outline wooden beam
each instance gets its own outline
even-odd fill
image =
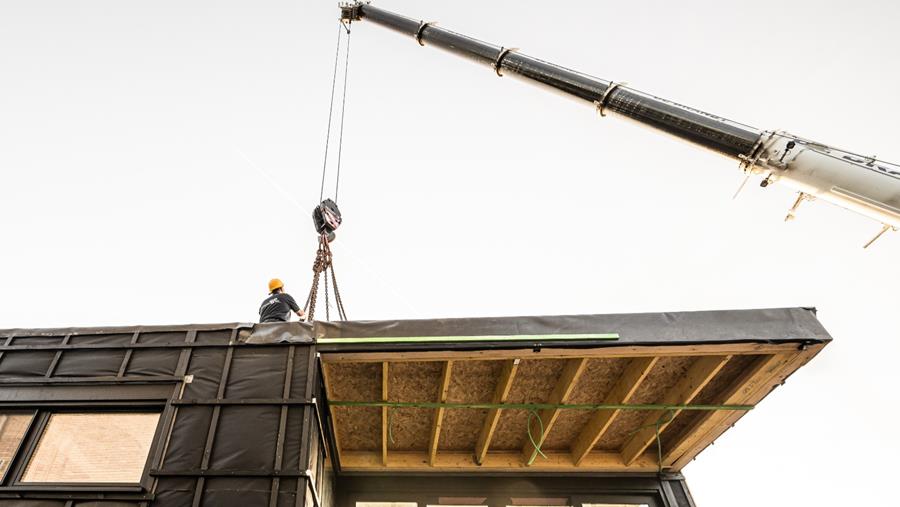
[[[339,432],[338,412],[341,407],[331,407],[332,432],[335,445],[335,452],[339,462],[342,456],[341,440]],[[330,367],[328,364],[322,363],[322,371],[323,381],[325,385],[326,397],[327,399],[331,400],[335,399],[332,386]]]
[[[764,384],[776,375],[789,362],[793,355],[779,354],[780,355],[763,356],[756,360],[744,374],[740,375],[717,404],[746,404],[746,400]],[[730,415],[727,411],[713,411],[705,413],[673,443],[669,444],[668,449],[663,449],[663,467],[669,466]]]
[[[573,389],[584,370],[588,361],[586,357],[568,360],[557,382],[546,403],[551,404],[566,403]],[[529,439],[525,444],[522,453],[527,464],[533,463],[533,458],[553,427],[561,411],[559,408],[541,410],[538,415],[540,419],[541,426],[531,428],[531,435],[536,437],[537,448]]]
[[[604,358],[689,356],[756,355],[797,352],[798,343],[771,344],[767,343],[726,343],[722,344],[646,346],[607,346],[585,349],[542,348],[537,352],[530,349],[452,351],[366,352],[321,352],[321,360],[326,363],[345,362],[366,363],[386,361],[397,362],[441,361],[454,360],[497,360],[521,358],[534,359]]]
[[[434,466],[437,453],[439,440],[442,427],[442,422],[445,409],[442,407],[438,407],[435,412],[429,448],[429,465]],[[438,394],[438,402],[442,403],[446,402],[451,376],[453,361],[446,361],[443,367],[442,380]]]
[[[388,453],[388,448],[389,428],[388,423],[389,415],[388,413],[389,407],[384,406],[381,411],[382,419],[382,444],[381,448],[382,452],[382,462],[387,465]],[[389,363],[385,361],[386,362],[382,362],[382,401],[388,401],[389,391]]]
[[[603,400],[602,404],[627,404],[640,385],[658,361],[658,357],[632,358],[617,382]],[[581,465],[584,460],[590,453],[596,444],[611,426],[613,422],[622,411],[618,410],[595,411],[572,445],[572,455],[576,466]]]
[[[487,454],[482,465],[476,464],[470,452],[445,451],[438,454],[433,466],[430,466],[428,453],[424,451],[396,451],[392,452],[386,465],[382,464],[378,451],[345,451],[341,467],[345,472],[456,472],[479,473],[518,472],[556,472],[560,473],[575,472],[648,472],[655,473],[657,469],[656,458],[652,456],[643,456],[633,462],[630,466],[626,466],[618,452],[592,452],[584,461],[582,466],[575,468],[571,454],[566,451],[544,451],[548,459],[540,459],[530,466],[523,464],[520,451],[492,451]]]
[[[689,404],[694,398],[722,368],[732,356],[711,356],[698,358],[684,375],[668,393],[660,400],[660,404]],[[671,411],[653,411],[644,419],[640,429],[624,444],[621,450],[623,460],[627,465],[638,459],[656,438],[657,431],[661,433],[682,410],[673,410]],[[666,418],[665,422],[658,423],[662,417]]]
[[[810,345],[806,350],[799,352],[795,350],[791,357],[790,362],[783,367],[776,375],[760,385],[756,391],[750,397],[746,399],[746,403],[755,405],[765,397],[795,371],[804,365],[824,348],[825,344]],[[673,462],[670,469],[674,471],[679,471],[716,439],[740,419],[747,412],[729,412],[724,420],[716,426],[695,444]]]
[[[477,441],[475,451],[476,464],[482,464],[488,451],[501,414],[502,409],[496,408],[489,409]],[[518,359],[511,359],[505,361],[494,392],[492,403],[505,403],[511,389],[520,360]]]

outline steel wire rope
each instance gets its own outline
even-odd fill
[[[342,23],[340,24],[346,29],[347,35],[347,39],[345,55],[345,66],[343,80],[343,87],[341,107],[341,115],[338,140],[338,148],[336,174],[335,191],[335,203],[338,203],[338,194],[339,188],[342,153],[342,143],[344,127],[344,122],[346,106],[347,88],[348,79],[351,32],[350,28]]]
[[[320,188],[320,194],[318,202],[321,202],[324,196],[324,186],[326,174],[328,154],[333,113],[334,97],[336,87],[338,63],[339,59],[341,34],[343,28],[342,24],[338,24],[338,30],[333,69],[333,78],[331,90],[331,96],[329,104],[329,110],[324,151],[322,174]]]
[[[340,122],[338,138],[338,147],[335,188],[335,205],[340,182],[340,171],[347,90],[347,81],[349,65],[350,36],[351,32],[350,27],[341,21],[338,27],[338,36],[336,44],[328,118],[324,150],[319,202],[323,203],[325,181],[327,174],[327,165],[333,119],[341,43],[341,32],[346,30],[347,36],[342,89]],[[329,280],[329,269],[331,273],[331,279],[339,317],[346,321],[346,314],[344,310],[332,264],[332,255],[329,248],[327,235],[323,233],[319,239],[319,246],[316,259],[313,266],[313,282],[304,308],[304,312],[308,307],[307,321],[312,321],[318,295],[318,287],[320,278],[324,277],[324,290],[326,319],[330,321]]]

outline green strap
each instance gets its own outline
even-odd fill
[[[527,335],[491,335],[469,336],[431,336],[389,337],[358,337],[336,338],[319,338],[315,341],[319,344],[348,344],[371,343],[416,343],[489,342],[539,341],[568,341],[591,340],[615,340],[619,339],[618,333],[587,333],[583,334],[549,334]]]
[[[328,403],[333,406],[348,407],[375,407],[447,409],[507,409],[530,410],[555,409],[586,410],[647,410],[656,411],[660,410],[735,411],[748,411],[753,409],[755,405],[696,405],[674,404],[566,404],[532,403],[513,404],[503,403],[464,403],[369,401],[337,401],[329,400]]]
[[[527,435],[535,451],[531,455],[527,463],[530,466],[536,458],[538,454],[545,459],[548,457],[542,452],[541,448],[544,438],[544,434],[545,432],[542,420],[539,413],[535,410],[530,410],[526,424],[527,426]],[[534,440],[531,430],[531,422],[532,418],[536,418],[539,424],[540,434],[539,438],[540,444]]]

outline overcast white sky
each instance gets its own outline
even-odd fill
[[[340,205],[346,221],[333,248],[345,303],[352,319],[378,319],[665,311],[814,305],[836,341],[684,470],[699,506],[881,505],[896,476],[899,336],[897,322],[900,234],[889,234],[867,251],[860,249],[880,225],[823,203],[806,204],[792,224],[781,221],[795,196],[785,188],[750,185],[736,202],[730,199],[742,178],[734,162],[585,107],[415,42],[378,26],[362,23],[353,28]],[[299,299],[308,288],[315,238],[308,214],[318,197],[338,11],[334,1],[79,1],[1,0],[0,19],[0,328],[253,321],[269,277],[280,276]],[[383,0],[377,5],[568,66],[762,128],[782,128],[828,143],[898,161],[898,3],[886,1],[679,1],[588,2]]]

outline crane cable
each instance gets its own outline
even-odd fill
[[[336,170],[335,195],[335,202],[337,202],[339,189],[342,146],[347,93],[347,79],[349,67],[350,43],[351,31],[349,25],[340,22],[338,26],[338,36],[336,45],[333,72],[326,136],[324,148],[322,173],[320,187],[319,203],[323,200],[325,184],[327,173],[327,165],[335,101],[335,94],[337,86],[337,78],[339,63],[340,47],[342,32],[347,33],[341,103],[341,112],[338,139],[338,148]]]
[[[312,323],[314,319],[320,281],[324,278],[324,290],[326,321],[330,319],[329,274],[331,279],[338,315],[341,320],[347,320],[346,314],[340,294],[333,265],[333,259],[329,243],[330,238],[326,231],[319,235],[317,252],[313,265],[313,278],[309,294],[303,309],[306,313],[306,320]],[[329,112],[324,150],[319,202],[323,202],[328,157],[334,109],[341,40],[343,31],[347,33],[341,103],[341,113],[338,139],[334,206],[337,202],[340,180],[340,173],[343,135],[347,93],[347,79],[349,67],[350,43],[350,26],[341,21],[338,27],[338,36],[336,46]]]

